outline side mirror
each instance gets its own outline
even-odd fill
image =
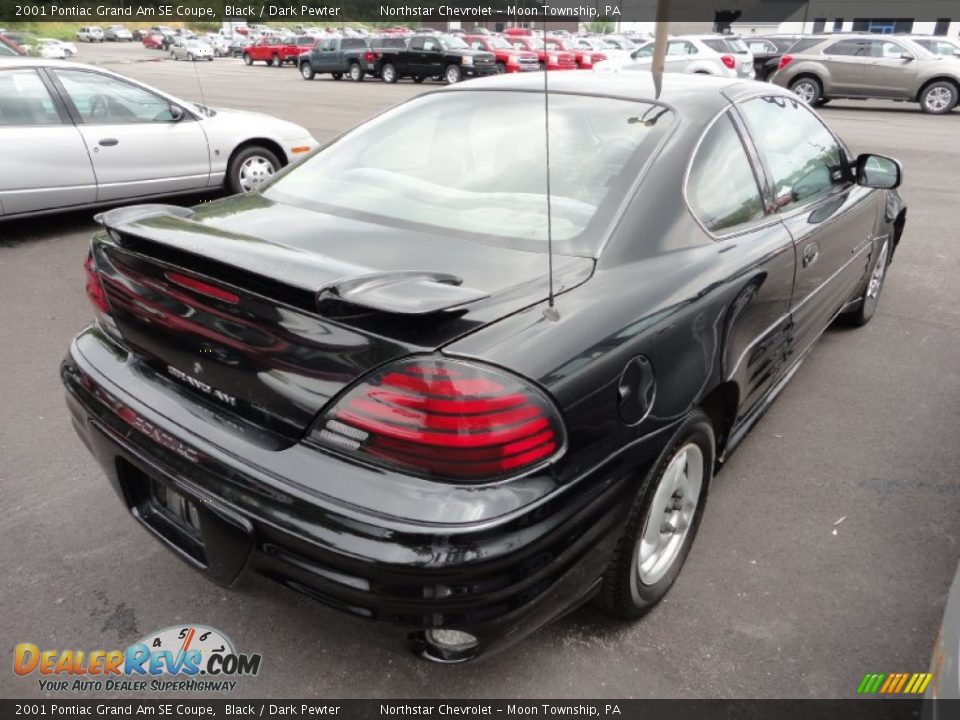
[[[878,155],[864,154],[858,157],[856,163],[856,183],[865,187],[883,189],[894,189],[900,186],[902,179],[902,168],[899,162],[893,159]]]
[[[913,54],[909,53],[903,53],[900,55],[900,59],[904,61],[911,61],[915,60],[915,56]]]
[[[182,120],[185,115],[185,111],[181,107],[177,105],[171,104],[169,109],[171,116],[171,122],[178,122]]]

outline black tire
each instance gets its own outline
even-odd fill
[[[188,53],[187,56],[187,60],[193,62],[197,59],[195,57],[192,53]]]
[[[826,98],[820,97],[815,104],[816,107],[822,107],[828,105],[831,100],[830,98]]]
[[[283,62],[278,54],[274,54],[271,59],[270,64],[274,67],[279,68],[283,66]]]
[[[304,62],[300,64],[300,73],[304,80],[313,80],[315,76],[315,72],[309,62]]]
[[[232,194],[237,194],[247,192],[241,180],[240,173],[245,163],[253,158],[260,157],[272,164],[274,174],[282,168],[282,164],[272,151],[264,147],[256,145],[251,145],[237,152],[230,160],[225,181],[226,189]]]
[[[817,78],[810,76],[802,76],[791,83],[789,89],[808,104],[814,107],[822,96],[823,89],[821,83]]]
[[[418,84],[424,82],[425,78],[422,76],[413,76],[413,81]]]
[[[937,81],[925,87],[921,92],[919,97],[921,108],[927,114],[941,115],[950,113],[957,105],[960,94],[956,85],[948,81]]]
[[[253,64],[253,60],[251,56],[249,54],[245,53],[243,55],[243,59],[244,63],[248,66],[250,66]]]
[[[343,73],[339,72],[335,72],[331,74],[333,79],[337,81],[341,80],[343,77]]]
[[[601,589],[598,598],[600,605],[609,613],[621,619],[634,619],[643,615],[663,598],[677,577],[695,539],[706,502],[715,459],[715,436],[710,420],[701,410],[695,409],[686,419],[640,488],[612,558],[603,576]],[[658,489],[671,462],[681,451],[685,451],[692,444],[699,449],[703,466],[698,500],[684,537],[661,577],[651,584],[645,584],[640,577],[638,558],[641,539],[647,527],[648,516]],[[665,522],[661,516],[652,519],[657,522]]]
[[[444,81],[448,84],[454,84],[458,82],[462,79],[462,71],[459,65],[451,64],[445,68],[443,76]]]
[[[364,80],[365,74],[359,63],[353,62],[349,65],[348,74],[351,80],[355,82],[360,82]]]
[[[872,264],[867,284],[859,299],[859,305],[852,311],[841,315],[839,319],[843,324],[855,327],[861,327],[870,322],[877,309],[889,265],[892,259],[892,240],[886,239],[879,249],[877,255]]]
[[[380,74],[382,80],[387,83],[394,84],[398,81],[399,77],[395,67],[391,63],[387,63],[382,66]]]
[[[498,62],[497,64],[496,62],[497,69],[497,73],[500,74],[505,74],[507,71],[506,65],[502,62]]]

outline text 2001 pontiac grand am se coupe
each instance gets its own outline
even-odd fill
[[[593,596],[616,617],[636,618],[665,596],[693,543],[713,475],[838,314],[859,325],[871,320],[905,221],[897,162],[871,154],[854,158],[812,110],[785,90],[743,81],[669,75],[657,101],[649,78],[567,74],[550,81],[551,203],[555,307],[549,308],[542,79],[536,74],[499,77],[422,95],[358,127],[253,193],[195,207],[137,206],[105,213],[86,262],[88,292],[97,320],[74,340],[61,370],[76,427],[134,517],[186,561],[226,585],[243,570],[259,572],[347,613],[380,621],[424,657],[452,663],[497,649]]]

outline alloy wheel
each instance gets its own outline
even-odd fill
[[[639,581],[645,585],[653,585],[666,575],[679,555],[691,527],[700,499],[703,482],[704,459],[700,447],[694,443],[688,443],[679,449],[671,460],[663,474],[657,487],[639,541],[639,550],[637,554],[637,566]]]
[[[876,305],[878,301],[888,263],[889,249],[889,241],[885,241],[883,246],[879,254],[869,281],[868,287],[863,301],[867,306],[871,306],[866,309],[872,313],[872,306]]]
[[[941,85],[930,89],[925,95],[924,99],[924,103],[927,109],[933,113],[941,113],[947,110],[953,101],[953,93],[946,87]]]
[[[812,104],[816,98],[817,94],[817,89],[811,81],[799,81],[793,88],[793,92],[804,102],[808,104]]]

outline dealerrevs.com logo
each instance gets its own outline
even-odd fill
[[[234,691],[240,677],[258,675],[262,655],[237,653],[232,642],[220,631],[199,624],[169,627],[149,635],[124,650],[108,650],[42,649],[34,643],[25,642],[15,645],[13,668],[15,674],[24,677],[36,677],[41,691],[127,692],[166,691],[192,692]]]

